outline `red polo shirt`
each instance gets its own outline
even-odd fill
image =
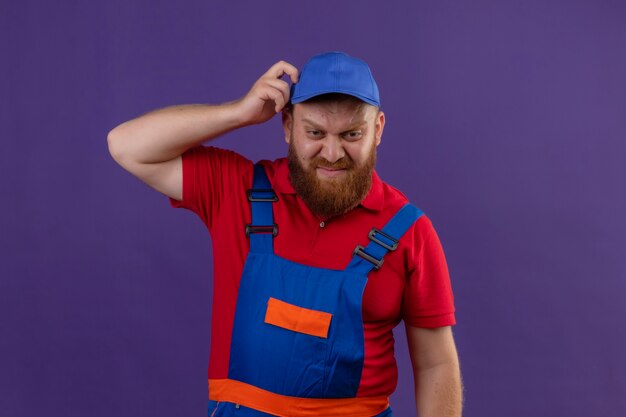
[[[407,325],[419,327],[437,327],[455,324],[453,299],[446,261],[438,238],[429,219],[424,215],[402,236],[397,250],[386,255],[384,264],[380,270],[370,272],[363,298],[363,312],[365,347],[364,368],[357,396],[390,395],[396,388],[397,370],[393,350],[393,328],[403,319]],[[211,348],[208,375],[210,379],[228,378],[230,343],[239,283],[250,243],[244,232],[245,225],[251,222],[251,208],[245,193],[252,185],[253,163],[235,152],[211,147],[198,146],[183,153],[183,201],[170,199],[171,206],[186,208],[196,213],[205,224],[212,237],[214,263]],[[360,205],[344,215],[329,219],[322,219],[314,215],[295,192],[288,178],[287,160],[283,158],[275,161],[262,161],[270,181],[279,199],[273,206],[274,219],[280,233],[274,238],[274,251],[276,255],[298,263],[329,269],[343,269],[349,264],[355,245],[368,245],[368,233],[372,227],[381,228],[408,201],[402,193],[382,181],[374,171],[371,190]]]

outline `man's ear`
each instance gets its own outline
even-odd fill
[[[293,122],[293,106],[291,109],[287,110],[283,109],[282,114],[282,121],[285,137],[285,141],[289,144],[291,140],[291,133]]]
[[[385,124],[385,116],[384,114],[380,109],[376,117],[375,128],[375,143],[377,147],[380,144]]]

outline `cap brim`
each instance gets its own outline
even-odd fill
[[[337,93],[343,94],[350,95],[376,107],[380,107],[380,103],[375,101],[370,98],[365,97],[357,93],[350,91],[346,91],[334,89],[332,90],[326,90],[318,91],[314,93],[293,97],[289,100],[293,104],[297,104],[303,102],[312,98],[318,96],[326,94]]]

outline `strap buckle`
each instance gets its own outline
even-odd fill
[[[249,237],[251,233],[270,233],[274,236],[278,235],[277,234],[278,229],[276,224],[263,226],[247,224],[245,228],[245,233],[247,237]]]
[[[391,236],[387,234],[376,228],[372,228],[368,235],[369,239],[378,244],[389,251],[393,251],[397,249],[399,241]],[[381,240],[376,236],[377,234],[392,242],[391,245],[386,243]]]
[[[384,261],[384,259],[378,259],[374,257],[366,252],[363,246],[359,245],[357,245],[353,253],[353,256],[356,255],[366,260],[373,264],[375,269],[378,270],[382,265]]]
[[[253,202],[275,202],[279,200],[276,194],[273,189],[248,189],[246,192],[248,201]],[[259,197],[257,193],[266,194],[266,196]],[[254,194],[256,196],[253,196],[253,192]],[[269,194],[272,196],[267,196]]]

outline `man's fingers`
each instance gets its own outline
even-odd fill
[[[290,78],[293,83],[297,83],[299,74],[297,68],[285,61],[281,60],[274,64],[264,75],[277,79],[281,78],[284,74],[288,74]]]
[[[284,94],[280,89],[276,88],[268,83],[259,86],[255,95],[259,98],[264,101],[274,101],[276,113],[277,113],[283,108],[287,101],[287,100],[284,96]]]
[[[267,79],[266,81],[269,85],[277,90],[281,93],[283,97],[283,101],[286,103],[289,100],[290,96],[290,88],[288,83],[282,80],[278,79]]]
[[[284,106],[286,102],[286,100],[281,91],[275,88],[271,87],[268,90],[268,95],[275,103],[275,110],[277,114]]]
[[[239,101],[241,104],[240,108],[242,115],[242,120],[249,124],[261,123],[267,121],[276,113],[280,112],[289,100],[290,92],[289,83],[281,79],[284,74],[288,74],[294,84],[298,79],[298,70],[292,65],[284,61],[280,61],[275,64],[264,74],[256,81],[246,95]],[[270,101],[274,102],[274,112],[271,112]]]

